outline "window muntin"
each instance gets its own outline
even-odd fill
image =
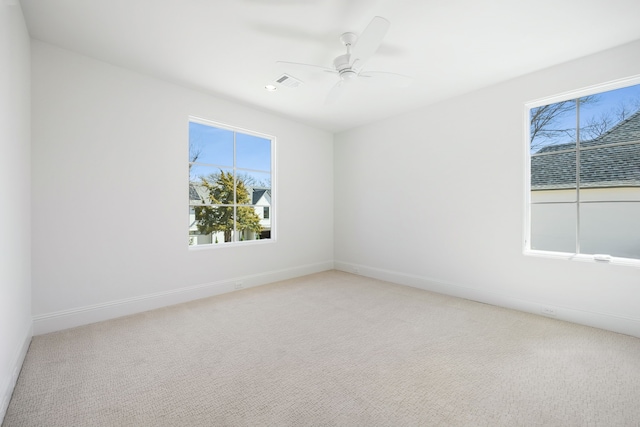
[[[565,253],[570,256],[605,254],[611,257],[640,260],[640,131],[640,78],[609,88],[604,88],[549,102],[540,102],[527,106],[528,128],[528,164],[527,227],[525,241],[525,252]]]
[[[191,118],[189,124],[189,246],[206,246],[260,241],[272,239],[273,225],[273,154],[275,141],[273,137],[231,127],[200,119]],[[264,219],[264,209],[269,209],[271,214]]]

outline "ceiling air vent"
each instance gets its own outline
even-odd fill
[[[283,74],[282,76],[277,79],[276,78],[276,83],[291,88],[296,88],[303,84],[304,83],[300,80],[295,78],[287,74]]]

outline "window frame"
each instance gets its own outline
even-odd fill
[[[248,129],[211,120],[196,116],[189,116],[187,124],[194,123],[219,129],[270,140],[270,177],[271,181],[270,192],[271,199],[270,204],[270,237],[265,239],[243,240],[236,240],[228,242],[194,245],[189,244],[190,234],[187,242],[188,250],[193,251],[243,246],[250,245],[258,245],[275,243],[277,239],[276,213],[276,186],[277,182],[276,173],[276,137],[269,134]],[[267,171],[256,170],[237,167],[237,160],[235,154],[235,134],[234,137],[234,151],[233,166],[224,168],[233,170],[235,178],[237,170],[248,170],[263,173]],[[234,210],[238,207],[258,207],[259,205],[238,204],[234,197],[234,203],[230,205]],[[187,204],[189,208],[189,216],[192,206],[189,191],[187,191]],[[191,183],[189,173],[187,173],[187,188],[189,188]],[[198,164],[198,162],[191,162],[187,155],[187,165]],[[191,146],[187,145],[187,151],[189,152]],[[189,135],[187,139],[189,143]]]
[[[637,75],[566,92],[560,94],[525,102],[523,111],[524,121],[523,155],[524,171],[524,215],[523,244],[522,251],[525,256],[529,256],[576,261],[628,266],[640,268],[640,259],[619,257],[607,255],[563,252],[537,249],[531,249],[531,208],[532,204],[531,197],[531,173],[530,112],[533,108],[588,96],[636,85],[640,84],[640,75]],[[575,239],[579,240],[579,233]],[[580,148],[576,145],[576,151]],[[580,203],[579,198],[576,203]]]

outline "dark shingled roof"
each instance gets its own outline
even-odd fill
[[[627,119],[622,121],[600,137],[581,143],[581,147],[595,147],[600,145],[638,141],[634,144],[605,147],[580,151],[580,180],[582,188],[613,187],[621,187],[640,186],[640,110]],[[576,183],[576,170],[575,166],[576,152],[571,152],[531,156],[531,190],[574,188]],[[575,148],[575,144],[568,143],[544,147],[536,153],[552,153]]]
[[[197,200],[198,201],[202,200],[201,199],[201,197],[193,184],[190,184],[189,187],[189,198],[192,202]]]
[[[253,191],[252,200],[252,204],[256,204],[260,199],[263,195],[264,195],[268,203],[271,204],[271,200],[270,189],[260,188],[254,188]]]

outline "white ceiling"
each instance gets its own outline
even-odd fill
[[[530,72],[635,40],[640,39],[640,0],[211,0],[20,0],[31,37],[104,61],[295,119],[322,129],[337,132],[401,113]],[[376,14],[384,17],[392,23],[383,44],[364,69],[401,73],[413,76],[414,80],[410,88],[402,89],[355,83],[334,105],[325,105],[325,96],[338,78],[330,74],[283,68],[274,62],[278,60],[308,63],[331,67],[333,58],[345,52],[338,36],[347,31],[360,33]],[[296,89],[281,87],[276,92],[268,92],[263,88],[280,76],[284,71],[305,83]]]

